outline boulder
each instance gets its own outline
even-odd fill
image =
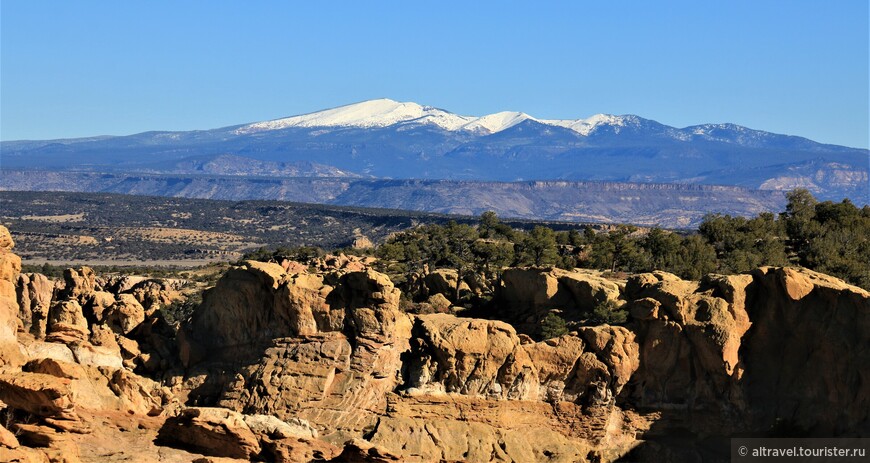
[[[400,355],[407,350],[410,323],[405,314],[379,309],[358,309],[354,311],[358,316],[352,322],[354,340],[353,344],[343,332],[328,332],[306,337],[276,339],[255,364],[241,369],[235,379],[225,386],[218,404],[233,410],[272,415],[287,421],[297,418],[301,418],[326,431],[325,441],[339,443],[363,433],[375,425],[387,406],[385,395],[398,386],[402,364]]]
[[[125,336],[145,320],[145,309],[133,295],[129,294],[119,294],[115,303],[110,306],[105,312],[105,324],[111,328],[116,333]]]
[[[452,305],[450,301],[445,295],[440,293],[437,293],[430,296],[429,297],[426,302],[431,305],[434,311],[444,313],[449,311]]]
[[[160,374],[180,366],[179,341],[176,337],[176,328],[162,316],[160,310],[146,317],[145,321],[132,331],[127,337],[123,336],[117,337],[122,357],[137,367],[154,374]],[[184,332],[179,330],[178,337],[182,337]]]
[[[147,279],[137,283],[127,291],[132,295],[145,310],[149,313],[162,307],[169,305],[174,301],[182,298],[181,293],[175,288],[178,286],[173,280],[151,279]]]
[[[122,275],[118,276],[109,277],[105,288],[110,292],[116,294],[127,292],[134,288],[138,284],[148,279],[147,277],[135,275]]]
[[[559,283],[567,287],[573,296],[574,303],[577,309],[581,311],[591,311],[598,304],[608,301],[617,301],[621,296],[621,288],[619,284],[611,280],[602,277],[599,272],[594,271],[577,269],[573,271],[562,274],[558,277]]]
[[[286,275],[282,267],[277,264],[252,261],[246,261],[241,266],[233,267],[225,273],[213,288],[203,293],[203,302],[194,313],[188,328],[190,335],[184,335],[185,351],[195,353],[187,362],[195,362],[201,360],[199,353],[229,346],[254,346],[276,337],[296,335],[287,325],[278,321],[275,298]]]
[[[501,283],[496,293],[497,306],[499,311],[498,318],[512,323],[522,333],[537,333],[539,321],[554,308],[560,311],[560,316],[570,321],[583,320],[598,304],[608,301],[612,301],[620,305],[622,287],[619,283],[603,278],[599,272],[578,269],[571,271],[554,268],[514,268],[503,271]]]
[[[25,331],[29,332],[38,338],[44,338],[46,334],[48,314],[56,288],[55,282],[49,279],[44,275],[37,273],[22,273],[19,277],[16,285],[20,309],[19,316],[23,324]]]
[[[0,426],[0,446],[5,447],[9,449],[17,449],[20,445],[17,439],[14,434],[1,425]]]
[[[548,310],[554,308],[559,308],[563,309],[569,306],[573,300],[573,296],[567,289],[559,286],[558,275],[563,272],[554,269],[518,268],[504,269],[501,281],[501,285],[498,289],[496,297],[508,307],[517,312],[523,313]]]
[[[643,403],[658,402],[686,406],[691,402],[699,405],[719,403],[722,396],[732,396],[737,406],[738,394],[735,390],[741,339],[751,324],[744,306],[746,287],[753,281],[749,275],[727,276],[708,275],[702,282],[684,281],[664,271],[630,277],[626,290],[636,299],[629,304],[631,313],[639,323],[638,335],[641,339],[641,366],[638,377]],[[704,372],[700,376],[691,371]]]
[[[432,392],[452,392],[469,395],[498,398],[526,398],[536,392],[538,379],[526,353],[520,346],[520,342],[514,329],[505,322],[454,317],[448,314],[430,314],[417,316],[413,329],[410,360],[406,367],[406,387]]]
[[[333,307],[339,307],[345,309],[368,308],[372,309],[381,308],[389,310],[398,310],[399,306],[400,292],[386,275],[372,270],[352,272],[341,275],[339,282],[334,291],[330,294],[327,302]]]
[[[59,342],[68,343],[84,342],[89,338],[89,332],[88,323],[82,312],[82,308],[78,302],[74,300],[64,300],[54,304],[49,311],[48,324],[48,334],[47,339]]]
[[[440,294],[455,302],[457,291],[457,283],[459,284],[458,293],[460,298],[464,297],[471,294],[471,289],[465,281],[458,282],[458,274],[456,270],[452,269],[436,269],[425,275],[423,279],[423,283],[426,289],[425,296],[430,297],[436,294]]]
[[[117,300],[115,294],[105,291],[95,291],[84,298],[87,300],[83,306],[84,313],[91,323],[95,323],[104,324],[109,313],[109,308],[116,304]]]
[[[617,396],[628,383],[640,365],[639,348],[635,338],[635,334],[624,327],[616,327],[604,325],[592,327],[581,327],[578,331],[581,338],[585,341],[586,349],[594,354],[596,358],[606,366],[605,376],[601,379],[606,381],[606,387],[613,396]]]
[[[194,369],[193,375],[216,378],[209,366],[234,358],[245,358],[244,365],[224,384],[214,384],[215,389],[199,388],[204,394],[217,394],[218,405],[247,413],[269,414],[285,420],[300,418],[331,429],[328,441],[339,443],[360,433],[377,422],[378,411],[386,407],[385,394],[398,385],[402,363],[401,354],[407,350],[411,329],[410,318],[398,310],[399,293],[385,275],[372,271],[317,275],[304,272],[286,276],[278,265],[245,265],[230,270],[206,296],[192,319],[192,330],[180,336],[182,359]],[[324,283],[328,278],[335,286]]]
[[[119,350],[118,337],[108,326],[101,324],[91,325],[91,332],[89,340],[92,345],[104,347],[113,350]]]
[[[163,444],[173,446],[180,446],[193,449],[205,455],[249,460],[254,456],[260,453],[261,449],[258,439],[245,422],[244,416],[233,411],[221,408],[193,407],[182,409],[178,415],[168,419],[160,430],[159,439]]]
[[[89,267],[83,266],[77,269],[69,268],[64,271],[64,276],[65,286],[61,294],[61,298],[66,299],[74,299],[83,304],[93,292],[100,289],[97,284],[95,271]]]
[[[639,366],[638,349],[633,333],[625,328],[605,326],[582,329],[580,336],[568,335],[536,343],[521,340],[510,325],[502,322],[462,318],[446,314],[418,315],[412,334],[412,349],[405,367],[405,386],[411,394],[455,393],[484,398],[557,402],[565,401],[594,405],[608,405],[620,393]]]
[[[0,251],[11,251],[14,247],[14,241],[7,227],[0,225]]]
[[[77,420],[78,416],[75,412],[75,404],[69,379],[37,373],[7,372],[0,372],[0,400],[12,408],[22,410],[39,416],[71,420]]]
[[[0,249],[0,280],[11,282],[16,281],[21,269],[21,261],[20,257],[9,250],[4,249]],[[15,295],[13,292],[13,298]]]
[[[326,303],[326,298],[333,288],[325,284],[322,276],[305,272],[301,272],[288,277],[287,284],[281,286],[275,296],[275,315],[281,324],[288,328],[288,332],[298,336],[309,336],[321,331],[338,331],[342,329],[343,318],[335,318],[330,312],[330,306]]]
[[[522,348],[528,355],[531,363],[536,371],[539,382],[537,393],[533,396],[539,400],[554,402],[562,401],[579,402],[585,399],[587,390],[584,376],[578,377],[578,365],[583,365],[586,359],[580,360],[584,355],[585,344],[578,336],[565,335],[536,343],[532,342],[522,344]],[[594,355],[587,352],[586,356],[594,359]],[[602,371],[607,369],[602,363]]]
[[[366,271],[371,265],[375,259],[371,257],[358,256],[341,254],[336,255],[329,254],[313,261],[312,265],[318,273],[322,273],[337,272],[341,273]]]

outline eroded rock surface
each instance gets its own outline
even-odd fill
[[[561,316],[568,320],[580,320],[593,311],[598,304],[608,301],[621,305],[622,287],[620,283],[602,277],[599,272],[577,269],[570,271],[560,269],[514,268],[504,270],[496,295],[497,307],[499,311],[497,317],[510,322],[522,332],[529,334],[537,334],[539,321],[550,311],[558,310]]]
[[[406,461],[613,461],[620,458],[670,461],[703,458],[692,435],[721,436],[791,431],[814,436],[870,434],[870,304],[870,293],[833,278],[803,269],[764,268],[739,276],[710,275],[695,283],[663,272],[633,275],[626,282],[612,281],[595,272],[546,269],[508,269],[499,289],[490,321],[443,314],[411,315],[400,310],[400,291],[365,259],[330,256],[311,266],[249,262],[231,268],[209,292],[180,333],[160,313],[177,295],[179,283],[124,277],[102,278],[86,267],[68,270],[61,284],[36,274],[20,275],[20,264],[0,226],[0,410],[11,424],[0,429],[0,460],[21,461]],[[624,326],[579,326],[568,334],[537,342],[526,334],[551,310],[575,322],[607,300],[625,308],[631,316]],[[456,283],[448,270],[425,286],[445,299]]]
[[[16,366],[22,364],[24,359],[17,342],[16,335],[19,323],[18,315],[19,309],[16,290],[14,284],[17,280],[21,269],[21,258],[12,252],[14,243],[8,230],[0,224],[0,367],[7,365]]]

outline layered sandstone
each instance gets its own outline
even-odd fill
[[[0,285],[0,348],[0,412],[6,413],[9,429],[0,428],[0,460],[19,461],[383,461],[612,461],[619,458],[670,461],[702,458],[712,452],[697,438],[796,432],[816,436],[849,436],[870,434],[870,355],[870,293],[833,278],[803,269],[765,267],[745,275],[710,275],[695,283],[664,272],[633,275],[626,281],[612,281],[595,272],[533,269],[507,269],[488,321],[442,313],[415,315],[400,311],[400,292],[388,278],[359,259],[330,257],[313,266],[245,262],[228,270],[186,324],[172,325],[160,313],[177,295],[178,283],[132,278],[103,279],[86,267],[67,271],[63,282],[55,283],[37,274],[20,275],[20,264],[0,226]],[[568,334],[537,342],[525,334],[546,314],[555,310],[571,322],[580,322],[589,311],[609,300],[631,314],[624,326],[577,326]],[[447,270],[424,282],[425,289],[446,299],[457,282]]]

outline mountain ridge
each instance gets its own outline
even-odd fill
[[[731,123],[703,124],[677,128],[634,115],[597,115],[584,119],[539,119],[525,113],[508,111],[477,117],[458,115],[430,106],[381,98],[291,117],[213,129],[182,132],[150,132],[118,137],[93,137],[75,140],[11,141],[0,143],[3,172],[35,170],[118,174],[229,175],[248,177],[331,177],[502,182],[534,181],[623,182],[728,185],[754,190],[787,191],[796,188],[808,188],[818,199],[839,201],[846,197],[859,204],[870,204],[870,154],[869,150],[822,144],[801,137],[754,130]],[[676,195],[666,209],[684,207]],[[44,188],[35,177],[25,182],[33,188]],[[4,173],[0,187],[11,189]],[[744,210],[740,215],[754,215],[758,210]],[[172,189],[152,194],[172,195]],[[508,198],[491,198],[495,204]],[[391,207],[403,207],[390,200]],[[95,192],[105,188],[95,184]]]

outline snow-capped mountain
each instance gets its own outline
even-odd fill
[[[634,115],[595,115],[585,118],[560,120],[539,118],[522,112],[505,111],[481,116],[458,115],[435,107],[386,99],[378,99],[291,117],[214,129],[185,132],[150,132],[120,137],[97,137],[69,140],[0,142],[2,169],[198,175],[224,175],[258,177],[356,177],[390,179],[434,179],[490,181],[556,180],[730,185],[780,191],[804,186],[823,199],[839,200],[845,197],[862,204],[870,202],[868,150],[821,144],[805,138],[764,132],[732,124],[703,124],[679,129]]]
[[[584,136],[589,135],[598,125],[624,126],[624,116],[598,114],[586,119],[566,120],[553,120],[539,119],[521,112],[504,111],[478,117],[457,115],[441,109],[429,106],[423,106],[413,102],[400,102],[384,98],[352,104],[307,114],[249,124],[235,130],[235,134],[246,134],[297,127],[332,127],[379,128],[402,124],[432,125],[448,131],[464,131],[480,134],[491,134],[500,132],[524,121],[529,120],[543,124],[567,128]]]
[[[236,129],[235,133],[244,134],[295,127],[353,127],[362,128],[385,127],[406,122],[416,122],[422,124],[431,124],[447,130],[459,130],[466,124],[472,122],[474,118],[456,115],[434,107],[424,106],[411,102],[403,103],[388,99],[376,99],[311,113],[268,121],[249,124]]]

